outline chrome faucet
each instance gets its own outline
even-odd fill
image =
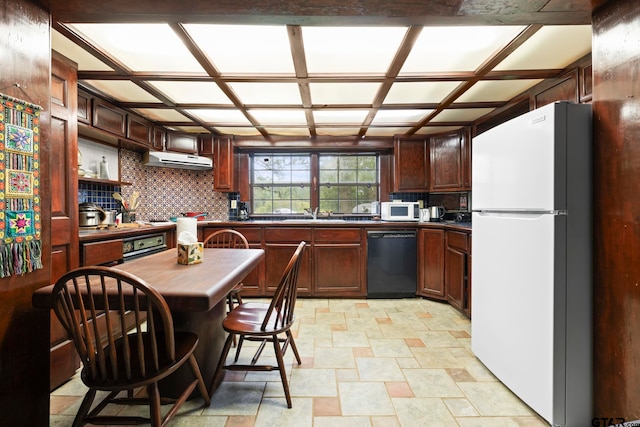
[[[316,207],[312,212],[310,208],[306,208],[304,209],[305,213],[311,215],[313,220],[315,220],[317,219],[318,207]]]

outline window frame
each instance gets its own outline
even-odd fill
[[[248,153],[248,184],[250,197],[249,204],[251,212],[256,216],[297,216],[304,215],[304,212],[278,213],[274,213],[272,208],[272,213],[255,213],[255,200],[254,189],[261,184],[254,184],[254,161],[255,157],[264,156],[276,156],[280,155],[293,156],[309,156],[310,162],[310,182],[309,207],[311,212],[320,206],[320,157],[333,155],[338,156],[375,156],[375,172],[376,180],[375,184],[376,200],[380,200],[381,195],[383,191],[383,154],[376,151],[350,152],[346,152],[331,150],[324,150],[320,151],[286,151],[252,152]],[[335,212],[336,215],[344,216],[357,215],[362,215],[367,213]],[[338,186],[356,186],[360,184],[356,183],[337,183]]]

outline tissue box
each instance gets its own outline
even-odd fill
[[[190,244],[182,244],[178,243],[177,247],[178,251],[178,263],[181,264],[188,265],[202,263],[203,259],[203,243],[201,242]]]

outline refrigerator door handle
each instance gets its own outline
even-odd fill
[[[519,209],[515,210],[503,209],[498,209],[492,210],[486,209],[488,210],[474,210],[471,212],[477,213],[482,216],[494,216],[515,217],[513,216],[522,217],[530,216],[551,215],[567,215],[567,210],[539,210],[533,209],[525,210]]]

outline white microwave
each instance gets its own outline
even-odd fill
[[[419,219],[420,208],[418,202],[381,202],[381,219],[384,221],[418,221]]]

